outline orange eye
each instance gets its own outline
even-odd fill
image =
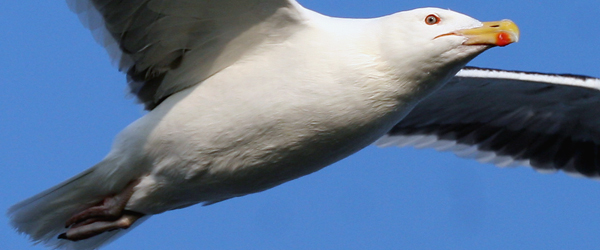
[[[428,25],[433,25],[438,24],[441,20],[437,15],[431,14],[425,18],[425,23]]]

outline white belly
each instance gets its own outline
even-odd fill
[[[332,79],[327,73],[319,74],[317,68],[312,75],[300,74],[311,70],[289,71],[286,76],[275,81],[268,74],[258,74],[254,72],[270,72],[263,67],[290,67],[273,62],[254,62],[232,66],[199,85],[171,96],[154,110],[131,125],[119,136],[112,155],[129,159],[124,165],[135,165],[139,170],[142,180],[128,204],[126,209],[153,214],[202,202],[209,203],[264,190],[318,170],[343,158],[370,144],[384,134],[410,110],[412,97],[387,81],[361,82],[365,79],[352,73],[342,74],[345,79]],[[369,87],[380,83],[388,85],[390,89],[380,86]],[[399,94],[405,94],[406,98],[399,98]],[[261,65],[257,69],[251,65]]]

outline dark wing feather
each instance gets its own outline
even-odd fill
[[[289,26],[297,24],[301,17],[297,3],[293,0],[67,0],[71,9],[78,14],[84,25],[92,31],[97,41],[106,48],[112,59],[119,65],[119,69],[127,73],[130,90],[148,109],[152,109],[170,95],[200,82],[233,63],[253,48],[276,33],[279,38],[283,37],[292,30]]]
[[[555,75],[526,72],[505,71],[476,68],[464,69],[444,87],[421,102],[399,123],[385,136],[376,143],[380,146],[398,146],[413,145],[453,151],[460,156],[475,158],[483,162],[489,162],[500,166],[519,165],[528,165],[540,171],[564,170],[568,173],[583,175],[589,177],[600,177],[600,79],[582,76],[568,75]]]

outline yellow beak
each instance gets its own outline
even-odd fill
[[[438,36],[439,37],[450,35],[456,35],[465,37],[468,39],[462,44],[467,45],[480,45],[503,46],[516,42],[518,42],[520,34],[519,30],[516,24],[510,20],[505,20],[493,22],[484,22],[482,27],[460,30]]]

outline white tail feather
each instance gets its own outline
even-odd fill
[[[28,234],[32,241],[57,249],[73,250],[96,249],[114,240],[143,222],[151,216],[146,216],[136,221],[133,226],[126,230],[117,230],[100,234],[89,239],[74,242],[57,238],[59,234],[66,232],[65,223],[72,216],[100,202],[106,197],[115,194],[115,189],[126,184],[128,181],[118,181],[123,183],[111,183],[117,185],[103,185],[103,171],[97,171],[101,163],[62,183],[11,207],[6,214],[10,217],[12,226],[20,233]]]

